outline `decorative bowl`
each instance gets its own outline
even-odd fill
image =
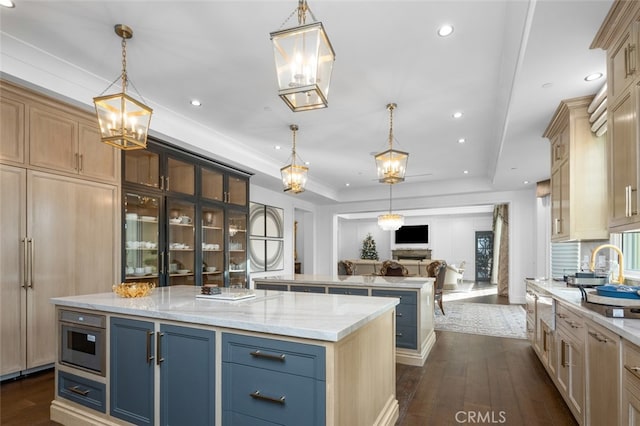
[[[152,291],[156,284],[149,282],[126,282],[128,283],[114,284],[112,287],[113,290],[118,296],[126,298],[133,298],[142,297],[150,295]]]

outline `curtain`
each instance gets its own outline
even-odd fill
[[[497,293],[499,296],[508,297],[508,285],[509,279],[508,270],[509,260],[508,256],[509,250],[509,244],[508,237],[509,233],[508,224],[508,204],[502,204],[494,206],[493,223],[494,240],[493,255],[493,261],[491,283],[497,285]]]

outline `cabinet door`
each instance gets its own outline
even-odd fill
[[[223,173],[217,170],[202,166],[201,169],[201,197],[204,199],[223,202],[224,200],[224,177]]]
[[[124,235],[123,239],[125,256],[124,261],[125,280],[144,280],[160,285],[159,277],[162,272],[161,258],[160,254],[162,249],[160,241],[160,211],[161,201],[159,196],[155,196],[135,191],[126,191],[124,198]]]
[[[154,406],[155,384],[154,379],[155,357],[155,346],[154,323],[113,317],[110,322],[110,415],[137,425],[154,425]],[[186,389],[181,390],[186,393]]]
[[[588,335],[587,340],[587,357],[588,361],[587,372],[589,379],[588,393],[589,409],[588,415],[589,419],[587,423],[593,425],[618,424],[618,410],[611,408],[618,407],[619,401],[618,391],[619,381],[619,365],[620,348],[618,336],[588,323],[587,328]]]
[[[215,333],[211,331],[163,324],[160,328],[160,333],[157,340],[160,356],[160,425],[201,425],[206,426],[215,424]]]
[[[169,256],[169,285],[195,285],[195,263],[196,259],[195,240],[195,208],[194,204],[186,201],[175,199],[167,199],[167,208],[169,212],[168,250]]]
[[[640,426],[640,377],[638,377],[637,372],[628,370],[626,365],[623,371],[624,385],[622,392],[622,420],[621,424],[627,426]]]
[[[0,159],[13,162],[20,164],[25,164],[25,143],[24,136],[25,114],[25,104],[16,98],[10,97],[3,93],[0,96]]]
[[[635,77],[637,73],[637,47],[632,34],[634,30],[631,29],[620,38],[620,41],[607,52],[608,62],[608,78],[609,90],[612,96],[612,101],[620,96]]]
[[[173,157],[168,157],[167,162],[167,173],[165,183],[165,190],[178,193],[190,195],[195,195],[195,165],[185,160],[181,160]]]
[[[77,173],[79,164],[78,143],[78,127],[77,120],[72,116],[64,114],[49,107],[37,105],[30,108],[29,121],[29,156],[31,165],[73,173]]]
[[[562,240],[568,236],[569,226],[569,161],[564,161],[552,174],[551,178],[552,190],[552,204],[551,208],[552,218],[552,240]]]
[[[228,244],[228,256],[229,262],[228,266],[229,280],[229,285],[234,286],[247,287],[247,226],[247,215],[243,212],[228,211],[228,233],[229,237]]]
[[[25,332],[26,322],[26,289],[26,274],[27,268],[25,251],[27,247],[26,236],[26,170],[22,168],[0,165],[0,233],[2,237],[0,241],[0,296],[3,305],[0,311],[0,343],[0,375],[18,372],[26,368],[26,336]]]
[[[608,139],[610,147],[610,190],[611,194],[610,219],[610,226],[614,231],[616,227],[625,225],[633,222],[633,216],[638,216],[638,204],[637,188],[638,180],[637,161],[636,120],[637,116],[634,104],[635,99],[632,93],[628,93],[611,110],[610,114],[612,121],[610,128]]]
[[[147,186],[153,188],[161,188],[160,169],[160,154],[149,149],[143,150],[133,150],[124,152],[122,156],[124,159],[124,181],[130,183]]]
[[[202,285],[207,285],[224,286],[224,277],[223,273],[225,269],[224,255],[225,239],[224,228],[225,218],[223,209],[212,206],[203,205],[201,208],[201,238],[203,271],[202,272]]]
[[[79,153],[78,168],[81,175],[92,178],[113,182],[119,182],[120,158],[120,150],[101,142],[99,130],[96,125],[91,125],[84,123],[79,123]]]
[[[230,175],[228,178],[228,196],[227,202],[235,205],[246,206],[248,203],[248,179],[241,177],[234,176]]]

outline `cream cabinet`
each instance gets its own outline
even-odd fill
[[[621,424],[627,426],[640,426],[640,347],[623,339],[622,346],[623,358],[621,408]]]
[[[577,312],[570,309],[562,303],[556,301],[556,315],[555,356],[557,360],[556,384],[563,398],[580,424],[584,424],[585,416],[585,361],[584,357],[585,337],[585,323],[583,317]]]
[[[587,395],[587,424],[596,426],[608,424],[615,425],[619,424],[619,393],[620,339],[618,335],[590,321],[587,321],[586,354],[586,373],[588,378]]]
[[[610,196],[609,201],[609,228],[612,233],[640,229],[640,201],[638,195],[640,180],[638,169],[640,165],[638,131],[638,87],[640,83],[639,54],[638,49],[640,38],[640,2],[616,0],[613,4],[591,45],[592,48],[601,48],[607,51],[607,70],[608,124],[607,138],[608,144],[608,175]]]
[[[110,291],[111,285],[117,281],[118,214],[119,194],[116,186],[6,165],[0,165],[0,232],[2,236],[0,248],[0,295],[2,300],[0,342],[0,376],[14,375],[53,363],[56,358],[56,345],[55,310],[49,299],[53,297]]]
[[[551,155],[552,241],[585,240],[603,240],[609,238],[608,229],[606,147],[604,138],[595,136],[591,131],[587,109],[593,96],[565,100],[561,102],[544,134],[551,142]]]
[[[120,175],[120,151],[101,142],[95,116],[87,112],[16,86],[2,80],[0,84],[0,94],[1,118],[0,162],[59,173],[112,183],[119,183]]]

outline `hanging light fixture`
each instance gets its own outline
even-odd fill
[[[387,105],[390,115],[389,138],[388,137],[389,149],[383,152],[376,154],[375,157],[377,168],[378,181],[381,183],[393,184],[403,182],[405,178],[405,175],[409,153],[393,149],[393,111],[397,106],[394,102]]]
[[[404,217],[401,215],[392,213],[392,189],[393,185],[389,184],[390,197],[389,206],[389,214],[378,215],[378,224],[382,230],[387,231],[394,231],[398,229],[404,225]]]
[[[291,163],[286,166],[281,168],[281,175],[284,188],[284,192],[291,192],[295,194],[304,192],[307,179],[308,167],[304,166],[302,160],[297,156],[296,149],[296,133],[299,127],[295,124],[291,124],[290,128],[293,134],[293,143],[291,159]],[[295,163],[298,159],[299,163]]]
[[[123,150],[141,149],[146,148],[148,130],[152,113],[152,109],[125,93],[129,82],[126,69],[126,40],[132,38],[133,30],[125,25],[119,24],[114,27],[116,33],[122,40],[122,73],[100,96],[94,98],[94,102],[101,134],[102,142]],[[111,95],[102,95],[119,79],[121,79],[122,92]]]
[[[330,82],[335,56],[334,51],[321,22],[317,22],[315,17],[309,8],[306,0],[299,0],[297,9],[287,18],[281,27],[297,12],[298,26],[287,29],[275,31],[270,33],[274,49],[275,61],[279,90],[278,94],[293,112],[309,110],[327,107],[327,101]],[[306,16],[307,10],[315,22],[306,25]]]

